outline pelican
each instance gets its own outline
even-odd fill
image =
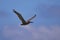
[[[21,14],[14,9],[13,10],[13,11],[18,17],[21,21],[23,23],[20,25],[26,25],[32,23],[34,23],[30,21],[37,16],[36,15],[36,14],[32,17],[26,21],[24,19]]]

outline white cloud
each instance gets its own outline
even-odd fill
[[[56,26],[52,27],[50,28],[52,29],[50,29],[46,27],[42,27],[38,28],[38,30],[37,31],[39,32],[34,32],[38,34],[36,34],[32,33],[35,35],[32,36],[38,35],[37,38],[37,39],[44,40],[60,40],[59,36],[60,38],[60,27],[54,27]]]
[[[18,27],[14,27],[13,30],[11,26],[11,29],[9,26],[5,26],[3,31],[3,35],[6,39],[10,38],[12,40],[60,40],[60,27],[56,26],[52,26],[49,28],[48,28],[44,26],[42,26],[38,28],[33,27],[29,25],[28,26]]]

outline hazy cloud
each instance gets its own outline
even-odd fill
[[[60,27],[58,26],[52,26],[49,28],[48,28],[44,26],[40,26],[39,28],[35,28],[29,25],[30,26],[26,26],[14,27],[13,30],[11,26],[11,29],[9,26],[5,26],[3,30],[3,34],[2,32],[4,38],[8,39],[9,40],[9,39],[12,40],[60,40]]]

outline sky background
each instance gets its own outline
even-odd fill
[[[60,40],[60,0],[0,0],[0,40]],[[13,13],[13,9],[14,9],[19,12],[21,13],[25,20],[27,20],[31,17],[36,14],[37,15],[36,18],[35,18],[32,20],[34,23],[24,26],[19,25],[21,24],[21,22],[16,15],[16,14]]]

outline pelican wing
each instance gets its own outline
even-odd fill
[[[26,23],[26,22],[20,13],[19,13],[13,9],[13,11],[19,18],[22,22],[22,23]]]
[[[27,20],[29,21],[36,17],[36,13],[34,16]]]

